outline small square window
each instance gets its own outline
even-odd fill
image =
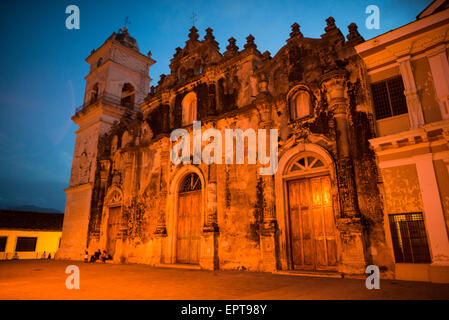
[[[0,236],[0,252],[5,252],[6,248],[7,238],[6,236]]]
[[[21,252],[34,252],[36,248],[37,238],[38,237],[18,237],[17,240],[16,246],[16,250],[14,251]]]

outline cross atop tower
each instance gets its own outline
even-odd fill
[[[196,12],[193,12],[191,18],[192,22],[192,26],[195,26],[195,23],[197,19],[196,20],[197,16],[195,13]]]
[[[124,28],[128,27],[126,26],[129,25],[132,23],[129,21],[129,17],[127,15],[124,20]]]

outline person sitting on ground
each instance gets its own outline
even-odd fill
[[[90,262],[95,262],[100,258],[101,252],[99,248],[94,254],[94,255],[91,256]]]
[[[13,257],[13,260],[18,260],[19,258],[19,256],[17,252],[16,251]]]
[[[103,250],[103,252],[101,256],[101,257],[102,262],[106,262],[105,261],[110,259],[110,255],[107,254],[106,250]]]

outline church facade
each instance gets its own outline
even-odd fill
[[[155,62],[150,55],[140,54],[136,41],[125,28],[114,34],[85,60],[92,66],[86,80],[84,104],[71,119],[80,127],[77,134],[62,237],[58,258],[80,260],[86,251],[107,250],[116,263],[141,263],[153,265],[190,265],[205,269],[232,269],[256,271],[302,270],[351,274],[363,274],[367,265],[377,265],[385,277],[395,278],[398,262],[431,264],[435,259],[428,223],[419,218],[428,214],[426,208],[390,207],[390,198],[398,196],[400,186],[415,188],[409,192],[420,191],[406,179],[416,180],[406,172],[393,173],[380,164],[387,158],[379,148],[386,136],[396,133],[402,139],[401,132],[425,126],[425,122],[395,131],[396,123],[379,130],[379,103],[373,102],[377,80],[369,64],[370,50],[354,24],[349,25],[346,38],[330,16],[320,39],[305,38],[298,24],[293,24],[285,45],[272,57],[268,51],[259,52],[253,36],[249,35],[241,49],[232,37],[222,54],[210,28],[206,29],[204,38],[200,39],[197,28],[192,27],[184,47],[177,48],[170,64],[171,74],[162,76],[158,84],[150,88],[149,69]],[[204,153],[213,150],[214,162],[200,163],[191,158],[178,165],[173,162],[172,148],[180,141],[170,136],[177,129],[183,129]],[[266,146],[272,143],[270,135],[253,137],[250,131],[277,129],[277,166],[274,174],[260,174],[266,164],[250,162],[251,151],[266,138]],[[448,260],[443,231],[447,232],[448,204],[440,199],[439,226],[439,261],[443,267]],[[215,128],[225,138],[228,128],[242,134],[243,140],[231,136],[230,150],[243,151],[244,161],[226,158],[218,152],[227,148],[230,141],[206,134]],[[411,104],[406,83],[390,81],[397,94],[394,107],[406,108],[401,114],[415,115],[407,109]],[[441,171],[432,188],[437,191],[449,184],[448,172]],[[420,214],[415,224],[408,223],[407,217],[391,220],[390,215],[411,213]],[[431,241],[416,240],[410,233],[412,225],[428,235]],[[440,151],[446,154],[448,149],[444,124],[441,128]],[[194,121],[200,121],[201,137],[194,134]],[[398,177],[402,180],[395,186],[388,180]],[[421,193],[407,196],[413,203]],[[420,250],[416,256],[409,248]],[[406,253],[400,262],[399,252]]]

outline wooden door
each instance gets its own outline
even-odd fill
[[[107,233],[107,239],[106,250],[109,255],[114,256],[116,244],[117,235],[119,231],[120,223],[121,211],[121,207],[110,207],[109,210],[108,226]]]
[[[295,269],[307,269],[311,270],[324,269],[332,269],[336,267],[337,261],[336,232],[333,212],[330,191],[330,181],[328,176],[290,181],[288,184],[288,194],[290,218],[290,230],[292,261]]]
[[[178,216],[177,223],[177,263],[198,264],[199,262],[199,254],[201,231],[201,191],[199,190],[179,194]]]

